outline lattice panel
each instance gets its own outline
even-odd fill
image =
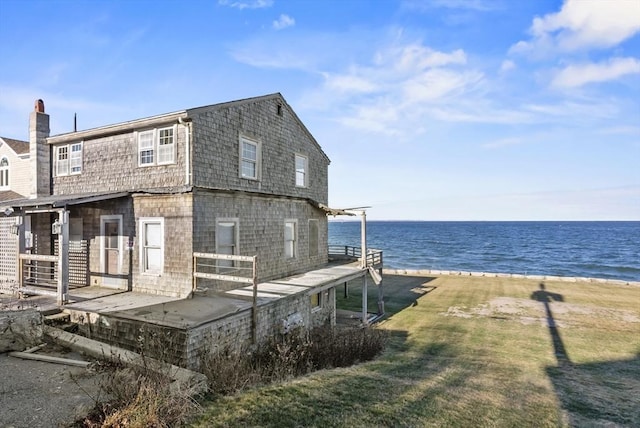
[[[18,244],[16,235],[12,234],[10,229],[11,225],[15,224],[15,218],[5,217],[0,217],[0,282],[7,282],[16,280],[17,268]]]

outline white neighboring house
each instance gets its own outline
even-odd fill
[[[4,137],[0,137],[0,202],[28,197],[30,191],[29,160],[29,142],[12,139]]]
[[[30,149],[29,142],[12,139],[0,136],[0,203],[24,198],[29,196],[30,188]],[[0,213],[0,291],[4,287],[3,278],[11,277],[15,275],[17,252],[15,244],[15,236],[11,235],[10,226],[15,223],[15,219]]]

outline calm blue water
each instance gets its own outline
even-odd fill
[[[368,221],[367,226],[368,247],[384,250],[384,268],[399,269],[424,269],[451,270],[601,278],[640,281],[640,222],[428,222]],[[329,222],[329,244],[360,246],[360,222],[335,222]]]

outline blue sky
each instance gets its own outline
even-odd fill
[[[330,205],[337,207],[371,206],[369,219],[444,220],[640,220],[640,1],[636,0],[441,0],[315,1],[241,0],[179,1],[60,1],[0,0],[0,136],[28,140],[28,115],[36,98],[44,99],[53,134],[71,131],[76,112],[79,130],[204,105],[277,92],[281,92],[330,157]]]

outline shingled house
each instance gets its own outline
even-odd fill
[[[222,332],[220,319],[232,314],[238,321],[228,322],[224,330],[232,336],[238,325],[246,326],[245,310],[252,312],[253,338],[260,328],[263,336],[278,322],[316,325],[335,321],[335,286],[367,273],[363,266],[342,270],[323,269],[328,264],[327,214],[345,214],[327,207],[329,158],[281,95],[275,94],[184,110],[106,126],[51,136],[43,102],[39,99],[31,116],[27,175],[12,168],[8,180],[29,182],[28,197],[1,202],[0,244],[10,249],[8,258],[0,273],[0,282],[16,284],[22,294],[48,294],[57,296],[60,306],[68,301],[70,288],[94,287],[181,298],[192,297],[200,285],[214,285],[219,293],[214,304],[228,309],[190,323],[183,320],[177,327],[185,331],[185,348],[205,331]],[[6,139],[0,150],[7,146],[15,153],[7,156],[9,165],[22,155],[26,160],[25,143],[8,143]],[[241,287],[253,283],[253,310],[234,300],[248,297]],[[257,304],[263,304],[263,326],[257,321]],[[170,324],[165,318],[153,322]]]

